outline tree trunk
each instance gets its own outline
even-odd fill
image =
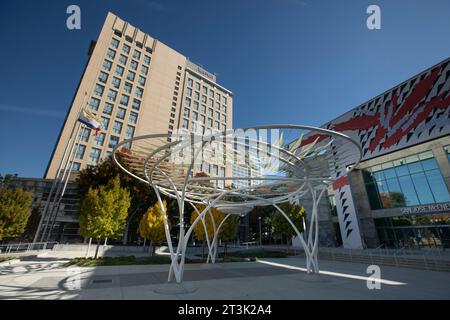
[[[94,258],[97,259],[100,245],[100,238],[98,238],[97,241],[97,245],[95,254]]]
[[[205,241],[203,239],[202,244],[202,257],[201,258],[203,263],[204,257],[204,245]]]
[[[130,223],[130,219],[128,219],[127,218],[126,225],[123,238],[123,245],[126,245],[128,241],[128,235]]]
[[[151,256],[153,256],[153,241],[150,241],[149,248],[150,257]]]

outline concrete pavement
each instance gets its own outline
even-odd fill
[[[297,257],[273,259],[263,259],[257,262],[229,263],[220,263],[215,265],[195,264],[186,265],[185,282],[196,288],[195,292],[184,294],[165,294],[155,293],[167,280],[168,265],[111,266],[101,267],[62,267],[66,260],[41,257],[23,261],[14,265],[0,267],[0,299],[158,299],[301,299],[450,299],[450,273],[381,266],[381,290],[368,290],[367,285],[367,265],[362,264],[321,260],[320,265],[322,274],[318,276],[307,275],[304,271],[304,259]]]

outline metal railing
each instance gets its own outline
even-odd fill
[[[4,244],[0,244],[0,254],[5,254],[14,253],[25,252],[34,251],[47,250],[52,249],[56,244],[57,246],[58,242],[37,242],[33,243],[20,243]]]

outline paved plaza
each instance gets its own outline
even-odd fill
[[[167,278],[168,265],[152,265],[67,268],[63,266],[66,261],[53,258],[27,258],[10,265],[0,267],[0,299],[117,299],[121,300],[138,299],[231,299],[235,300],[250,299],[423,299],[450,299],[450,273],[403,268],[381,266],[381,289],[369,290],[367,286],[367,265],[362,264],[321,260],[320,264],[321,276],[307,275],[304,270],[304,260],[298,257],[271,259],[263,259],[256,262],[205,264],[187,264],[184,277],[185,283],[194,288],[195,292],[183,294],[162,294],[154,292],[163,286]]]

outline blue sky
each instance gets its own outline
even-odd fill
[[[0,0],[0,38],[2,42],[0,53],[0,173],[15,173],[25,177],[42,177],[87,59],[87,52],[90,41],[97,38],[107,12],[111,11],[202,65],[206,69],[217,74],[220,84],[235,92],[233,121],[235,127],[263,124],[286,123],[321,125],[382,92],[450,56],[450,0],[411,0],[381,1],[343,0],[339,1],[299,0],[126,0],[95,0],[87,1],[44,0],[40,1]],[[82,13],[81,30],[70,31],[66,27],[66,7],[71,4],[79,5]],[[366,9],[372,3],[381,7],[382,30],[368,30],[366,26]]]

